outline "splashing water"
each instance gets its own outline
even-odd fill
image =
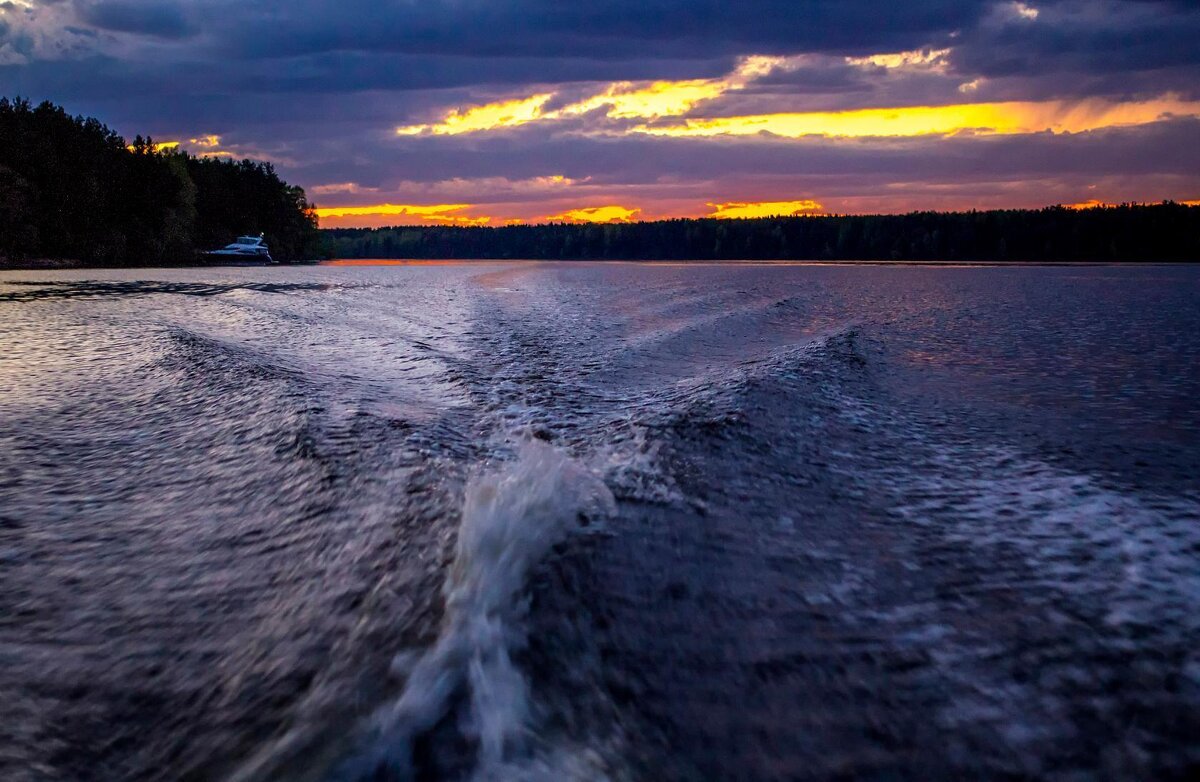
[[[412,743],[444,717],[460,693],[468,703],[466,734],[477,746],[476,778],[488,777],[511,757],[524,751],[530,716],[527,682],[510,655],[525,642],[521,618],[526,606],[520,595],[531,570],[583,520],[611,512],[615,500],[602,481],[556,448],[534,441],[522,443],[515,461],[471,480],[466,489],[455,559],[444,586],[445,614],[442,630],[434,646],[420,654],[397,654],[393,668],[409,676],[398,699],[378,710],[370,721],[371,749],[344,765],[335,778],[354,779],[386,772],[403,779],[412,776]]]

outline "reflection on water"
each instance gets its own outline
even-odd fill
[[[484,779],[1183,778],[1200,765],[1200,489],[1200,269],[1193,267],[932,267],[445,262],[380,266],[0,273],[0,701],[0,779]]]

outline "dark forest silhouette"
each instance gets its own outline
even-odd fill
[[[156,151],[153,140],[139,136],[130,144],[97,120],[72,116],[54,104],[0,98],[0,262],[19,263],[28,259],[68,259],[96,265],[137,265],[193,262],[198,251],[221,246],[240,234],[265,233],[275,258],[284,262],[320,256],[350,258],[474,258],[568,260],[729,260],[1102,261],[1200,261],[1200,209],[1170,202],[1077,210],[1064,208],[885,215],[774,217],[742,220],[682,219],[627,224],[581,225],[558,224],[493,227],[423,226],[320,230],[303,190],[281,180],[270,163],[194,157],[181,151]]]
[[[49,102],[34,106],[27,101],[0,98],[0,261],[19,262],[26,259],[69,259],[96,265],[134,265],[193,262],[198,251],[228,244],[236,235],[265,233],[275,259],[285,261],[313,257],[319,252],[319,233],[303,190],[283,182],[269,163],[194,157],[179,151],[156,151],[153,140],[139,136],[131,144],[95,119],[72,116]]]
[[[723,260],[1092,261],[1200,261],[1200,208],[1166,202],[1155,205],[1130,205],[1079,210],[1061,207],[1032,210],[1005,210],[944,213],[921,212],[899,215],[813,216],[745,219],[682,219],[626,224],[579,225],[567,224],[491,227],[419,226],[372,229],[331,229],[322,231],[329,253],[340,258],[423,258]]]

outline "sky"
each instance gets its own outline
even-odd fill
[[[1200,199],[1200,0],[336,0],[0,0],[0,95],[53,100],[74,113],[97,117],[128,138],[140,133],[195,154],[269,160],[317,204],[322,227],[410,224],[501,225],[513,222],[608,222],[676,217],[901,212],[919,209],[1003,208]]]

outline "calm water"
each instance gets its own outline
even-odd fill
[[[977,268],[590,264],[449,264],[439,265],[0,273],[0,777],[6,780],[845,779],[1187,779],[1200,762],[1200,267]]]

